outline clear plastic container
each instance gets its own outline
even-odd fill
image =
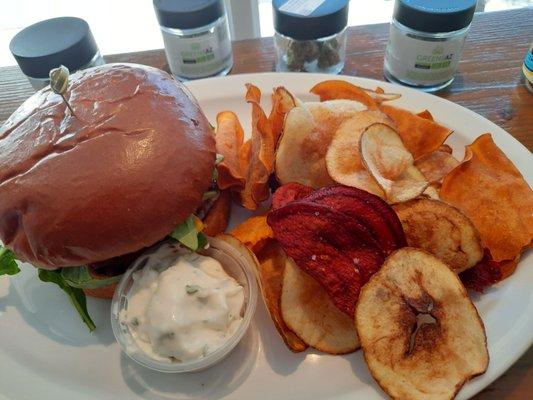
[[[277,71],[288,72],[309,72],[338,74],[343,68],[345,63],[346,45],[346,28],[340,32],[330,36],[313,40],[297,40],[276,32],[274,36],[277,60],[276,67]]]
[[[184,362],[160,360],[149,356],[139,347],[133,337],[128,324],[121,320],[121,315],[128,307],[128,295],[133,285],[133,273],[141,268],[144,263],[135,263],[124,275],[118,285],[112,301],[111,312],[111,322],[114,335],[123,352],[139,364],[156,371],[171,373],[178,373],[200,371],[208,368],[223,360],[235,347],[240,341],[249,327],[257,305],[258,288],[253,267],[241,253],[225,241],[217,238],[209,238],[209,248],[201,252],[201,254],[212,257],[220,262],[227,273],[243,286],[245,297],[242,313],[242,322],[234,333],[222,346],[200,359]]]

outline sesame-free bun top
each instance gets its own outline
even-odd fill
[[[209,123],[191,94],[168,74],[155,68],[132,64],[108,64],[71,75],[65,97],[73,108],[73,116],[59,95],[53,93],[48,86],[31,97],[0,127],[0,240],[15,252],[17,258],[39,267],[50,268],[88,264],[135,251],[155,243],[167,235],[199,207],[204,192],[210,186],[215,157],[215,146]]]

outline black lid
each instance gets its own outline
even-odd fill
[[[64,64],[71,71],[75,71],[88,64],[98,51],[97,46],[88,24],[83,19],[72,17],[60,17],[39,22],[27,27],[14,36],[10,43],[10,50],[17,61],[22,71],[28,76],[36,78],[48,78],[50,70]]]
[[[333,35],[343,30],[347,24],[349,0],[273,0],[274,27],[277,32],[298,40],[311,40]]]
[[[396,0],[393,15],[396,20],[402,24],[412,29],[424,32],[436,33],[441,32],[449,32],[459,30],[465,28],[471,23],[478,0]]]
[[[189,29],[196,28],[210,24],[225,14],[224,5],[223,0],[153,0],[153,4],[158,21],[161,26],[180,29]]]

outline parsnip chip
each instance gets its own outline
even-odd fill
[[[415,165],[420,171],[428,182],[433,183],[440,183],[447,174],[459,164],[459,161],[453,157],[450,153],[439,150],[433,152],[425,155],[415,161]]]
[[[334,134],[339,126],[345,119],[349,118],[366,109],[366,107],[357,102],[348,100],[334,100],[323,102],[309,102],[293,108],[286,116],[283,134],[279,141],[278,147],[276,152],[275,171],[280,184],[295,182],[314,187],[326,186],[334,183],[326,169],[325,154]]]
[[[216,145],[216,151],[224,157],[221,163],[217,165],[218,175],[217,183],[220,189],[226,189],[233,187],[240,189],[244,187],[245,181],[245,173],[239,162],[239,151],[243,143],[244,134],[243,129],[237,116],[233,112],[225,111],[217,114],[217,124],[215,137]]]
[[[268,182],[270,175],[273,171],[274,167],[274,141],[270,124],[266,116],[259,103],[261,95],[259,89],[251,84],[247,84],[246,100],[252,105],[252,124],[251,145],[248,169],[244,188],[240,193],[241,204],[248,209],[255,210],[260,202],[265,200],[269,197],[270,193]]]
[[[286,115],[290,110],[296,106],[296,100],[288,90],[283,87],[276,87],[272,95],[272,108],[269,117],[269,121],[271,125],[274,142],[276,145],[283,131],[283,126]]]
[[[533,235],[533,192],[518,170],[500,149],[494,143],[490,134],[484,134],[476,139],[472,144],[466,147],[465,157],[461,164],[453,170],[444,178],[440,192],[442,199],[447,202],[454,205],[464,212],[472,221],[479,231],[483,245],[490,250],[491,255],[495,261],[514,260],[518,258],[523,250],[531,246]]]
[[[289,349],[294,352],[300,352],[305,350],[307,346],[295,333],[288,328],[283,319],[281,313],[281,304],[280,306],[283,278],[287,257],[284,252],[276,241],[271,240],[256,254],[259,261],[259,266],[257,271],[258,279],[265,304],[272,320],[278,332]]]
[[[281,311],[283,319],[288,327],[306,344],[320,351],[331,354],[346,354],[354,351],[360,346],[352,318],[340,311],[333,303],[321,285],[297,266],[291,258],[286,259],[281,298]]]
[[[437,200],[419,198],[393,206],[402,224],[408,246],[424,249],[446,263],[454,272],[459,273],[477,264],[483,258],[483,250],[478,231],[470,220],[455,207]]]
[[[218,197],[213,204],[206,215],[203,220],[204,227],[202,231],[205,234],[209,236],[215,236],[225,231],[227,227],[230,215],[232,202],[231,198],[231,194],[229,190],[224,190],[220,192]]]
[[[400,137],[396,131],[389,126],[381,123],[375,123],[368,127],[362,134],[360,140],[360,150],[361,158],[367,170],[373,177],[383,190],[388,202],[393,203],[401,202],[409,200],[418,196],[427,188],[428,184],[421,173],[413,164],[413,157],[405,147]]]
[[[392,121],[384,114],[377,110],[362,111],[341,123],[329,145],[327,151],[325,158],[327,171],[331,178],[338,183],[348,186],[356,187],[377,195],[381,197],[385,197],[383,191],[372,176],[365,168],[360,156],[359,144],[360,138],[364,130],[373,123],[383,123],[389,125],[393,125]]]
[[[467,380],[486,372],[489,360],[486,337],[483,323],[459,278],[440,260],[422,250],[407,247],[392,253],[386,260],[382,267],[362,289],[356,309],[355,318],[356,326],[364,356],[371,374],[384,391],[396,400],[451,400]]]
[[[452,132],[452,130],[441,125],[435,122],[421,117],[406,110],[394,107],[386,104],[382,104],[379,109],[387,114],[395,123],[399,134],[406,147],[412,154],[415,159],[432,152],[438,149]]]
[[[253,216],[244,221],[233,229],[230,233],[250,248],[254,253],[258,253],[263,245],[270,239],[273,239],[273,231],[267,223],[266,220],[266,215],[259,215],[257,216]]]

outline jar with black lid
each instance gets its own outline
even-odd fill
[[[344,68],[346,47],[346,30],[348,15],[349,0],[272,0],[275,32],[276,71],[311,72],[338,74]]]
[[[27,27],[15,35],[10,43],[10,50],[21,69],[28,79],[33,88],[37,90],[43,88],[49,84],[49,71],[62,65],[67,67],[71,73],[78,70],[104,64],[104,60],[100,53],[88,24],[85,20],[74,17],[60,17],[39,22]]]
[[[390,81],[421,89],[427,91],[435,91],[446,87],[453,81],[462,53],[466,37],[472,21],[477,1],[473,0],[396,0],[390,30],[390,34],[384,61],[384,75]]]
[[[232,48],[229,30],[229,25],[223,0],[152,0],[163,38],[166,56],[170,70],[174,77],[180,80],[187,80],[227,74],[233,66]]]

